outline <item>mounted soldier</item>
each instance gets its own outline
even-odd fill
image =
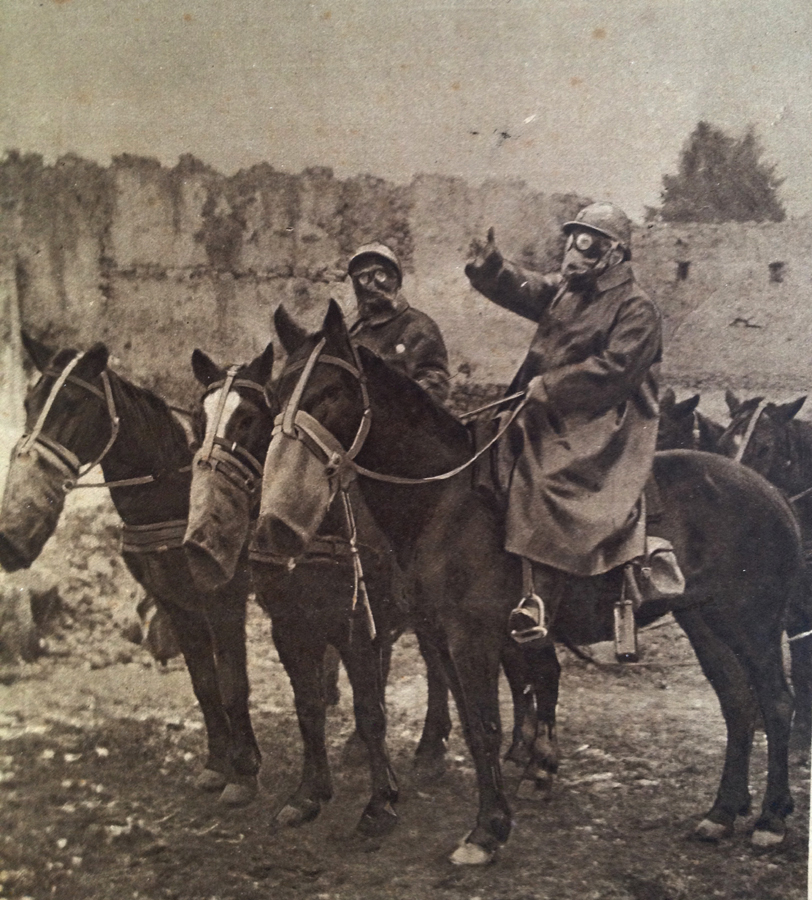
[[[626,214],[609,202],[590,204],[562,227],[567,239],[560,272],[544,275],[522,268],[502,258],[490,229],[485,245],[473,244],[474,259],[464,269],[473,287],[491,301],[539,324],[531,346],[508,391],[525,393],[524,404],[499,445],[499,464],[502,486],[507,492],[506,549],[525,559],[525,597],[509,618],[512,636],[520,642],[546,636],[545,620],[552,616],[565,590],[624,589],[623,567],[645,555],[645,487],[652,465],[658,428],[658,372],[662,356],[661,317],[656,305],[637,284],[631,266],[631,223]]]
[[[435,322],[426,314],[410,306],[401,292],[403,274],[399,259],[391,248],[381,243],[371,243],[362,246],[353,254],[348,265],[348,273],[352,281],[358,306],[358,318],[351,327],[350,334],[354,343],[372,350],[394,368],[405,374],[426,390],[440,403],[446,400],[449,390],[448,356],[442,336]]]

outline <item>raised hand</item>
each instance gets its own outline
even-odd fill
[[[495,243],[494,228],[490,227],[487,234],[487,238],[484,245],[476,239],[472,241],[469,252],[474,258],[465,265],[465,273],[471,282],[481,281],[493,275],[497,272],[502,263],[503,258]]]

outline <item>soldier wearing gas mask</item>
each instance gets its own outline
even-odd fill
[[[539,621],[552,615],[568,584],[593,577],[616,578],[619,593],[624,564],[645,554],[644,487],[652,467],[659,415],[657,378],[661,354],[661,318],[657,307],[636,282],[631,266],[631,224],[626,214],[609,202],[590,204],[563,226],[566,244],[560,271],[548,276],[520,268],[501,257],[491,228],[485,245],[475,244],[465,271],[473,287],[491,301],[537,323],[537,332],[508,392],[526,391],[526,402],[500,444],[500,466],[507,494],[506,549],[531,562],[535,589],[543,604],[523,600],[511,615],[510,627],[515,640],[531,640],[535,633],[546,634]]]

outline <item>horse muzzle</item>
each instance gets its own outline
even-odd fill
[[[55,529],[64,506],[66,494],[75,484],[77,474],[58,456],[46,446],[38,443],[23,450],[23,441],[17,444],[13,452],[0,511],[0,564],[8,573],[29,567],[37,558]]]
[[[193,463],[188,526],[184,538],[183,545],[195,583],[204,591],[213,591],[225,585],[234,577],[241,554],[247,542],[258,484],[245,467],[216,447],[213,455],[205,460],[197,453]]]
[[[259,518],[250,550],[261,556],[269,554],[284,557],[297,557],[302,554],[315,535],[324,518],[338,488],[338,482],[329,476],[325,463],[304,443],[279,431],[274,437],[269,447],[264,470]]]

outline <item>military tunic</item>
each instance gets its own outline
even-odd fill
[[[399,296],[393,309],[367,318],[360,318],[349,328],[353,342],[374,352],[394,368],[418,383],[441,403],[448,397],[449,387],[448,356],[442,336],[436,323],[426,314],[409,306],[405,299]]]
[[[572,290],[559,275],[542,276],[502,260],[497,271],[470,273],[471,284],[493,302],[539,323],[527,355],[510,388],[510,392],[525,389],[532,378],[540,376],[525,406],[511,427],[505,447],[509,472],[506,550],[582,577],[600,574],[643,554],[645,533],[643,490],[653,462],[659,413],[657,377],[661,355],[661,319],[657,307],[635,282],[630,263],[623,262],[605,271],[591,289]]]

